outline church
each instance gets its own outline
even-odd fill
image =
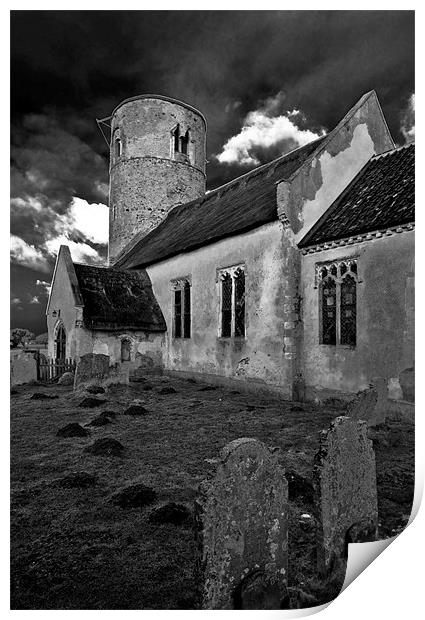
[[[132,374],[157,371],[253,389],[269,389],[286,399],[323,401],[333,396],[344,398],[379,380],[386,382],[390,399],[403,402],[413,401],[414,361],[414,144],[396,148],[374,90],[363,95],[332,131],[314,141],[253,170],[216,189],[206,192],[206,121],[202,113],[185,103],[160,95],[142,95],[122,101],[107,120],[110,127],[109,258],[107,267],[73,263],[68,246],[61,246],[56,262],[47,309],[50,356],[76,359],[89,352],[109,355],[111,364],[123,365]]]

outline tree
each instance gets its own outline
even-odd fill
[[[20,344],[24,345],[35,338],[35,336],[32,332],[27,329],[23,328],[14,328],[10,330],[10,338],[11,348],[17,348]]]
[[[47,332],[36,336],[35,341],[38,345],[39,344],[47,345],[48,341],[48,334]]]

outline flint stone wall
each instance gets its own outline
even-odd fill
[[[212,476],[201,484],[199,496],[195,503],[199,556],[197,567],[197,582],[201,584],[200,595],[203,609],[233,609],[237,608],[264,609],[279,609],[279,601],[285,597],[287,580],[287,543],[288,497],[287,482],[276,458],[264,444],[254,439],[241,438],[226,445],[215,464],[216,468]]]
[[[78,389],[82,386],[86,386],[95,384],[105,386],[118,383],[129,383],[129,378],[128,374],[129,372],[128,365],[117,363],[110,365],[110,357],[107,355],[91,353],[81,356],[76,368],[74,384],[74,389]]]
[[[367,437],[367,425],[365,421],[359,421],[343,416],[335,418],[328,430],[321,432],[320,449],[314,459],[314,479],[317,528],[317,557],[319,573],[323,575],[345,566],[348,542],[360,542],[368,540],[376,540],[378,516],[375,456],[371,441]]]

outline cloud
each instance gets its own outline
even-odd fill
[[[10,242],[11,256],[12,262],[31,268],[40,270],[41,271],[49,271],[50,269],[45,260],[45,257],[42,252],[26,242],[21,238],[11,234]]]
[[[16,306],[21,304],[22,303],[20,298],[16,297],[12,297],[11,300],[11,305],[15,305]]]
[[[89,203],[85,200],[77,197],[73,197],[67,216],[63,220],[63,230],[71,234],[73,230],[79,231],[85,238],[96,244],[105,245],[108,243],[109,228],[109,208],[104,203]]]
[[[281,154],[308,143],[323,135],[323,130],[319,133],[306,129],[301,129],[296,122],[297,118],[305,124],[306,120],[299,110],[294,109],[279,113],[282,109],[285,99],[285,95],[281,90],[276,96],[268,98],[257,110],[249,112],[245,118],[240,132],[228,140],[224,145],[221,153],[215,157],[221,164],[257,165],[261,162],[255,151],[263,150],[282,145]]]
[[[22,122],[13,132],[11,182],[11,204],[12,262],[47,273],[53,269],[54,256],[62,242],[70,246],[75,260],[86,260],[97,263],[105,256],[108,234],[108,207],[104,203],[107,196],[107,170],[106,161],[78,136],[72,134],[72,122],[67,118],[58,118],[44,114],[29,114],[23,117]]]
[[[60,235],[47,241],[45,245],[48,252],[51,256],[56,256],[61,245],[66,245],[69,247],[72,259],[77,262],[101,263],[103,260],[96,249],[86,243],[79,243],[72,240],[68,237],[64,235]]]
[[[51,283],[37,279],[36,282],[36,286],[41,287],[42,289],[42,294],[46,295],[50,295]]]
[[[34,296],[30,299],[29,304],[40,304],[41,302],[39,300],[38,296]]]
[[[415,93],[412,93],[409,99],[406,107],[402,114],[400,130],[404,138],[406,143],[411,142],[415,140]]]

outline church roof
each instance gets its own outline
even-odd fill
[[[326,137],[326,135],[246,174],[213,191],[206,193],[204,197],[173,208],[162,222],[145,237],[137,237],[130,248],[126,248],[115,264],[120,267],[131,268],[148,265],[186,251],[192,250],[226,237],[245,232],[270,222],[277,220],[276,183],[289,177],[312,155]]]
[[[153,293],[150,279],[145,270],[129,272],[121,269],[92,266],[74,263],[74,267],[83,306],[83,316],[84,326],[89,329],[110,330],[140,330],[153,332],[166,331],[166,325],[159,305]]]
[[[372,157],[353,180],[300,242],[298,247],[305,247],[357,236],[374,231],[382,231],[414,222],[415,218],[414,207],[414,172],[415,154],[414,143]]]

